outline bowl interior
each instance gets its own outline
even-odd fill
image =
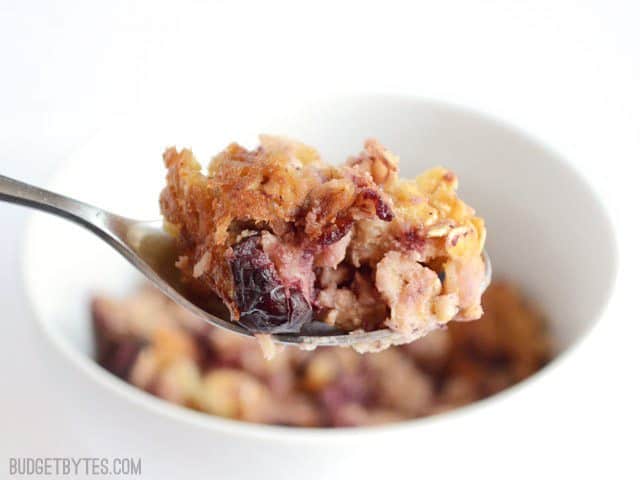
[[[191,146],[202,163],[233,140],[253,147],[260,132],[285,134],[317,147],[326,160],[338,162],[359,151],[365,138],[375,137],[401,157],[401,174],[409,177],[438,164],[454,169],[460,179],[460,195],[487,220],[488,248],[497,277],[503,276],[517,282],[531,298],[542,305],[549,318],[559,352],[567,348],[594,324],[607,300],[615,272],[615,246],[609,222],[597,199],[575,171],[556,155],[528,137],[487,117],[435,102],[402,97],[373,96],[344,98],[299,103],[253,106],[245,110],[234,105],[188,111],[131,116],[97,136],[73,156],[51,184],[52,189],[127,216],[143,219],[159,218],[157,199],[164,182],[161,153],[168,145]],[[122,295],[142,279],[128,263],[90,233],[57,218],[36,213],[29,228],[25,249],[25,280],[37,316],[47,334],[72,351],[76,362],[91,363],[92,346],[88,308],[89,299],[96,291]]]

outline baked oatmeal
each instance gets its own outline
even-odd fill
[[[92,304],[97,360],[105,368],[132,384],[168,401],[211,414],[251,422],[308,427],[331,427],[371,425],[431,415],[471,403],[496,393],[533,374],[550,360],[550,342],[541,313],[525,302],[517,289],[508,283],[496,282],[489,287],[483,297],[485,314],[476,322],[453,322],[410,344],[364,355],[338,347],[321,347],[311,353],[288,347],[270,361],[266,361],[258,344],[250,338],[212,327],[150,287],[144,287],[124,300],[96,297]]]
[[[313,148],[283,137],[260,136],[260,146],[252,151],[233,143],[211,161],[206,175],[190,150],[167,149],[164,155],[168,181],[159,199],[167,230],[176,238],[180,255],[176,264],[188,284],[202,295],[217,295],[229,309],[230,317],[255,334],[294,333],[313,320],[320,320],[344,332],[389,329],[399,334],[405,344],[453,321],[477,320],[482,315],[481,296],[484,287],[485,267],[482,258],[486,232],[483,220],[456,195],[458,181],[454,173],[438,166],[410,181],[398,177],[398,158],[375,140],[366,140],[363,151],[340,166],[327,165]]]

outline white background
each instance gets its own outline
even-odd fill
[[[617,288],[605,317],[566,361],[572,375],[557,376],[557,405],[543,412],[529,412],[548,424],[548,434],[523,441],[522,448],[531,450],[531,465],[516,464],[496,453],[501,473],[512,470],[511,478],[525,478],[533,472],[565,473],[584,477],[640,478],[638,339],[640,332],[636,271],[640,265],[638,229],[640,138],[640,3],[631,1],[563,1],[337,2],[150,2],[0,1],[0,173],[41,184],[70,153],[113,115],[161,102],[192,102],[219,96],[236,98],[240,104],[292,92],[365,91],[413,93],[455,102],[493,114],[523,128],[553,146],[579,168],[602,197],[614,221],[619,243],[620,265]],[[56,376],[63,363],[38,334],[29,310],[20,279],[21,240],[28,211],[0,204],[0,388],[0,476],[5,475],[7,456],[61,455],[82,456],[81,441],[70,450],[56,441],[61,430],[74,428],[74,436],[99,435],[95,425],[74,423],[72,380]],[[105,456],[119,454],[117,437]],[[492,475],[491,468],[483,468],[477,476]]]

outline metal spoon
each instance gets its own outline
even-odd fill
[[[175,263],[177,256],[173,239],[162,229],[162,221],[139,221],[120,216],[68,197],[0,175],[0,200],[41,210],[65,218],[90,230],[115,249],[150,280],[157,288],[174,301],[213,325],[247,336],[254,334],[239,324],[221,317],[227,316],[226,309],[220,302],[207,306],[207,311],[196,304],[196,300],[188,298],[183,288]],[[300,333],[271,335],[277,342],[296,345],[302,348],[313,348],[317,346],[330,346],[387,345],[404,342],[401,334],[385,329],[368,332],[345,333],[320,321],[313,321],[303,327]],[[490,260],[484,251],[485,272],[484,289],[490,284],[492,270]]]

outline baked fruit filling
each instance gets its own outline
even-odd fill
[[[225,303],[233,319],[254,333],[294,333],[313,320],[320,320],[345,332],[388,328],[403,335],[409,342],[452,320],[477,320],[482,314],[481,300],[485,270],[482,255],[486,233],[483,220],[456,195],[458,180],[452,172],[438,166],[410,181],[398,177],[398,158],[375,140],[367,140],[361,153],[340,166],[325,164],[313,148],[283,137],[260,136],[260,147],[250,151],[234,143],[212,159],[206,175],[190,150],[168,149],[164,155],[168,181],[159,199],[167,230],[176,238],[180,255],[177,264],[188,284],[203,295],[216,294]]]
[[[286,348],[270,361],[265,359],[258,343],[249,338],[211,326],[195,315],[171,302],[152,286],[146,286],[122,298],[100,296],[93,299],[92,312],[97,361],[104,367],[133,385],[168,401],[204,412],[245,421],[307,427],[333,427],[371,425],[441,413],[492,395],[535,373],[552,358],[551,339],[541,312],[527,300],[513,284],[499,281],[493,283],[482,297],[486,312],[478,322],[454,322],[446,329],[440,329],[410,344],[367,355],[360,355],[350,349],[334,347],[308,352],[293,348]]]

